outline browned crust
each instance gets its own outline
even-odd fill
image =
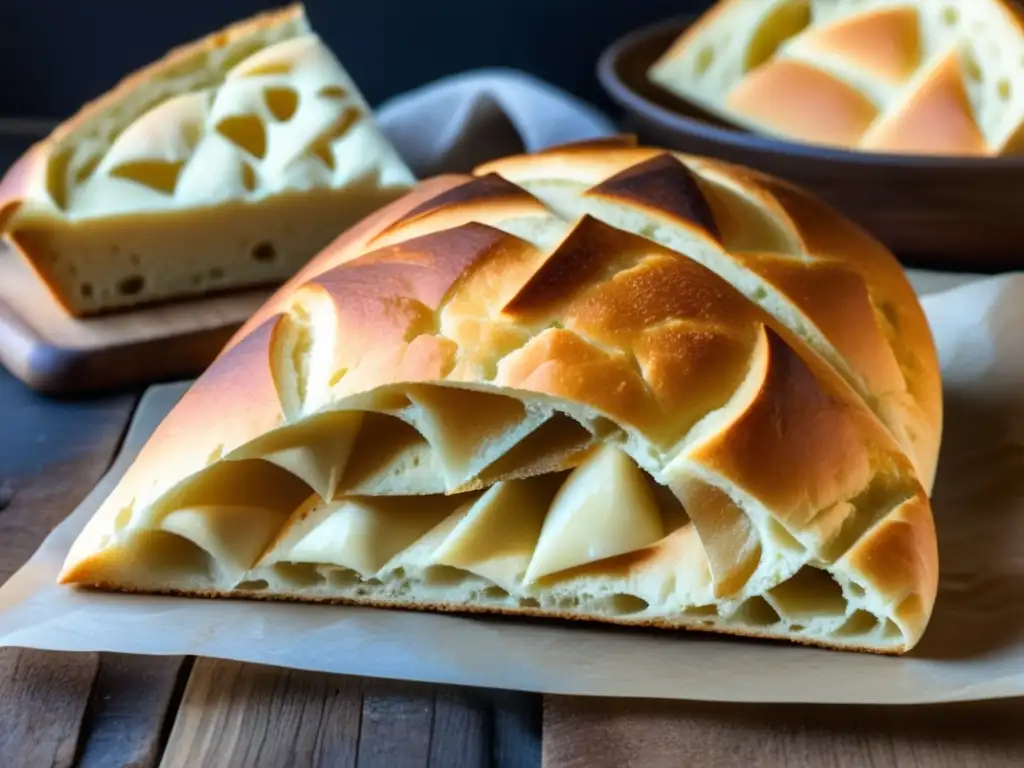
[[[270,317],[280,312],[287,301],[301,287],[322,273],[361,255],[366,244],[413,208],[427,200],[467,181],[473,177],[454,174],[445,174],[426,179],[420,182],[407,194],[382,207],[342,234],[277,290],[230,339],[220,353],[222,355]]]
[[[609,136],[564,143],[538,151],[534,154],[541,155],[556,156],[571,155],[579,152],[588,153],[594,150],[609,150],[636,148],[639,146],[638,139],[635,134],[626,132]]]
[[[531,196],[521,188],[493,172],[482,176],[468,177],[464,183],[434,195],[430,197],[398,218],[388,227],[382,228],[381,233],[386,235],[392,228],[398,229],[407,224],[442,209],[454,206],[479,205],[497,201],[534,200]]]
[[[229,40],[250,35],[301,18],[305,12],[301,1],[279,8],[265,11],[230,24],[200,38],[171,48],[164,56],[134,71],[123,78],[101,96],[84,104],[74,115],[60,124],[46,141],[51,144],[59,142],[64,136],[72,132],[95,113],[103,110],[109,104],[115,102],[125,94],[136,90],[138,86],[179,62],[198,53],[223,47]]]
[[[583,290],[622,254],[623,246],[635,243],[638,238],[608,225],[589,215],[584,215],[557,248],[505,306],[503,311],[511,317],[527,317],[569,303],[575,294]],[[652,245],[650,251],[661,250]]]
[[[515,608],[462,604],[392,601],[366,598],[328,597],[302,595],[295,593],[264,593],[239,591],[166,589],[162,590],[140,589],[102,582],[75,585],[79,589],[133,594],[212,599],[252,600],[323,605],[340,605],[456,615],[524,616],[554,622],[562,621],[598,626],[603,625],[658,630],[668,632],[694,632],[761,640],[769,640],[824,649],[868,653],[886,656],[902,655],[911,649],[901,646],[882,648],[849,644],[831,644],[818,639],[726,627],[712,627],[700,624],[697,618],[692,625],[677,624],[658,618],[640,621],[573,614],[569,612],[525,607]]]
[[[854,87],[817,68],[798,60],[775,58],[746,75],[729,93],[724,105],[732,112],[770,132],[776,132],[803,141],[840,146],[856,146],[878,116],[878,110],[874,103]]]
[[[505,287],[520,293],[501,309],[502,321],[528,327],[521,314],[542,314],[535,336],[504,356],[498,386],[561,398],[591,407],[620,424],[636,426],[652,444],[678,439],[675,420],[684,409],[678,397],[693,396],[691,373],[721,391],[734,389],[720,372],[738,359],[730,344],[727,355],[704,354],[717,346],[684,343],[688,335],[696,339],[725,338],[738,343],[739,352],[769,356],[765,377],[733,420],[692,454],[720,475],[764,501],[781,521],[814,533],[814,515],[862,490],[876,474],[896,473],[910,485],[917,483],[910,463],[863,400],[821,360],[772,333],[759,353],[755,342],[777,324],[715,272],[643,238],[585,216],[526,283],[533,295],[523,295],[523,273],[500,272]],[[339,340],[335,353],[347,355],[345,377],[366,358],[368,366],[353,376],[359,391],[391,384],[444,378],[441,356],[407,355],[416,341],[456,343],[437,335],[433,314],[469,269],[503,238],[529,244],[486,223],[491,214],[519,216],[518,197],[542,205],[529,194],[509,196],[519,186],[493,177],[450,176],[432,180],[367,220],[320,255],[234,338],[234,347],[285,308],[288,299],[302,285],[317,284],[332,295]],[[907,282],[894,258],[829,208],[813,205],[757,174],[707,160],[708,167],[729,177],[779,217],[822,212],[811,224],[790,223],[813,254],[825,262],[864,259],[856,267],[890,292],[902,291]],[[618,172],[629,162],[640,165],[660,154],[638,149],[577,149],[548,164],[551,154],[516,158],[519,171],[537,161],[539,176],[575,163],[582,176]],[[204,385],[242,400],[270,365],[265,356],[237,364],[226,351],[203,377]],[[847,649],[853,646],[759,631],[700,626],[691,628]],[[479,606],[480,611],[576,619],[590,618],[537,609],[501,609]],[[656,380],[660,365],[672,408],[663,412],[648,376]],[[205,409],[204,435],[233,432]],[[929,617],[935,596],[922,592],[919,628]],[[71,567],[77,582],[90,582],[88,558]],[[150,465],[147,480],[175,474],[170,460],[162,470]],[[918,356],[928,368],[934,351],[923,336]],[[622,617],[590,620],[632,626],[645,625]],[[640,188],[631,189],[632,208],[647,202]],[[467,188],[495,192],[465,200]],[[933,526],[925,499],[920,524]],[[888,583],[877,590],[893,598],[898,587]],[[912,292],[910,317],[923,316]],[[373,605],[353,597],[323,601]],[[665,619],[651,621],[649,626],[679,627]],[[361,355],[369,346],[386,355]],[[190,392],[183,401],[195,405],[197,396]],[[438,605],[435,610],[458,610],[462,607]],[[912,645],[921,633],[907,630]],[[377,239],[388,228],[396,237]],[[259,596],[298,600],[295,595]],[[888,569],[873,574],[884,582]]]
[[[614,175],[588,191],[589,195],[638,206],[655,214],[669,217],[676,223],[690,222],[701,228],[717,241],[721,239],[712,211],[692,172],[672,154],[666,153],[634,165]]]

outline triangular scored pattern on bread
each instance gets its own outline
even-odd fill
[[[942,423],[938,365],[924,315],[898,263],[879,244],[827,207],[784,182],[722,163],[637,146],[628,136],[498,160],[467,175],[431,180],[334,244],[248,322],[166,418],[75,543],[60,576],[63,582],[117,590],[342,602],[448,611],[484,611],[706,630],[881,652],[902,652],[917,643],[930,617],[938,578],[936,542],[929,500]]]
[[[1024,10],[1012,0],[720,0],[660,56],[648,73],[653,82],[708,112],[747,129],[809,143],[872,151],[909,154],[993,156],[1018,153],[1024,114]]]
[[[338,232],[407,191],[415,179],[373,122],[370,108],[344,68],[310,27],[300,5],[247,20],[177,50],[130,77],[56,129],[9,172],[0,189],[0,220],[4,231],[69,311],[78,315],[211,291],[282,281],[331,241]]]

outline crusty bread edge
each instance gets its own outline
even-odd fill
[[[410,212],[418,205],[462,184],[470,181],[475,177],[465,174],[441,174],[418,181],[410,190],[361,219],[339,235],[274,292],[232,336],[218,354],[223,355],[268,319],[283,311],[290,300],[301,287],[317,276],[350,259],[372,252],[372,248],[362,250],[373,238]]]
[[[487,615],[498,617],[513,617],[522,616],[551,621],[565,621],[594,626],[608,625],[636,629],[652,629],[667,632],[699,632],[709,635],[724,635],[732,637],[776,641],[783,644],[793,644],[822,649],[873,654],[883,656],[899,656],[911,650],[905,643],[886,648],[849,644],[830,643],[818,639],[725,626],[702,625],[698,619],[691,624],[675,623],[657,618],[637,621],[538,608],[521,607],[517,608],[431,602],[409,602],[341,597],[310,596],[287,592],[265,593],[243,591],[164,589],[140,589],[103,581],[71,585],[76,589],[86,592],[95,591],[126,594],[210,599],[257,600],[298,604],[336,605],[466,616]]]
[[[285,6],[260,12],[244,19],[238,20],[196,39],[174,46],[159,58],[133,71],[118,81],[100,96],[83,104],[72,116],[61,122],[44,142],[56,143],[94,113],[106,107],[108,103],[117,101],[124,93],[134,91],[140,82],[144,82],[180,61],[204,50],[214,50],[220,47],[223,40],[242,38],[263,30],[303,18],[305,14],[304,7],[300,1]]]
[[[52,149],[94,115],[120,99],[125,93],[133,91],[142,83],[182,60],[203,51],[216,49],[223,39],[241,37],[304,17],[306,12],[301,2],[294,2],[284,7],[263,11],[247,18],[229,24],[200,38],[175,46],[159,58],[129,73],[98,97],[86,102],[74,113],[53,129],[49,135],[32,145],[8,170],[0,180],[0,235],[6,234],[27,196],[35,179],[46,170]],[[58,212],[46,208],[39,213],[55,216]]]

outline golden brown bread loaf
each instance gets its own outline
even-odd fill
[[[343,67],[310,27],[300,4],[249,19],[170,52],[166,57],[132,75],[58,127],[11,168],[0,185],[0,231],[7,236],[69,314],[81,316],[153,302],[285,281],[348,226],[407,191],[414,182],[413,175],[374,123],[370,108]]]
[[[907,154],[995,156],[1024,153],[1024,9],[1012,0],[720,0],[679,37],[651,68],[648,76],[655,83],[711,113],[750,130],[804,142],[859,150]]]
[[[645,148],[624,136],[498,160],[469,175],[432,179],[339,239],[256,314],[170,413],[72,547],[61,582],[118,590],[345,602],[438,610],[477,610],[707,630],[882,652],[901,652],[915,645],[928,622],[936,592],[937,550],[929,499],[941,431],[941,392],[935,349],[922,311],[898,263],[883,247],[821,203],[783,182],[724,163]]]

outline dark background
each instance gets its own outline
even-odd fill
[[[477,67],[499,65],[527,70],[605,108],[610,107],[600,90],[593,71],[600,51],[621,34],[646,23],[705,10],[712,0],[308,0],[305,8],[315,30],[328,42],[372,104],[443,75]],[[0,0],[0,117],[62,119],[134,69],[157,58],[173,46],[198,38],[228,23],[283,3],[269,0]]]

